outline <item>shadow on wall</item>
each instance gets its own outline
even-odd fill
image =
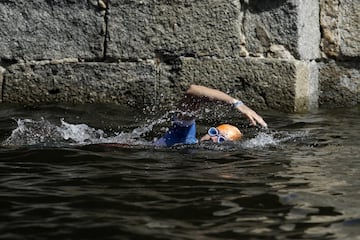
[[[246,4],[248,8],[248,10],[252,13],[259,13],[268,11],[279,8],[281,6],[285,5],[287,2],[287,0],[242,0],[242,4]]]

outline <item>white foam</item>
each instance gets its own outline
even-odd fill
[[[241,144],[244,148],[248,148],[263,147],[270,145],[277,145],[279,141],[280,140],[275,139],[273,135],[272,134],[264,133],[258,133],[254,138],[247,140],[246,140]]]
[[[3,145],[32,145],[40,143],[47,144],[51,144],[57,142],[60,137],[60,135],[56,130],[55,126],[45,119],[41,118],[38,122],[30,119],[20,119],[16,120],[17,124],[17,128],[13,130],[11,136],[6,139],[3,143]]]
[[[296,141],[297,139],[306,137],[308,134],[308,132],[295,132],[291,133],[287,132],[282,132],[276,131],[271,133],[267,132],[260,132],[256,134],[253,138],[246,140],[241,143],[241,146],[245,148],[262,148],[272,146],[277,146],[281,144],[282,143],[290,141]]]
[[[72,124],[65,122],[62,118],[61,121],[61,126],[55,126],[57,130],[62,137],[66,141],[70,140],[78,144],[82,144],[97,142],[101,142],[101,140],[106,138],[106,136],[103,130],[99,129],[95,129],[85,124]]]

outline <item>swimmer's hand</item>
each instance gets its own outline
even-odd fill
[[[191,96],[208,99],[209,100],[220,101],[226,103],[232,104],[236,109],[242,113],[250,120],[251,124],[251,125],[255,126],[259,124],[263,127],[267,128],[267,125],[265,121],[254,111],[248,107],[241,101],[240,101],[221,91],[203,86],[191,84],[186,93]]]
[[[262,127],[267,128],[268,126],[266,122],[265,122],[261,116],[260,116],[254,111],[250,108],[245,105],[246,104],[240,104],[242,105],[235,106],[235,108],[247,117],[250,121],[251,125],[255,126],[258,124],[260,124]]]

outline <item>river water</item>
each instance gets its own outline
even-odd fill
[[[277,112],[260,112],[269,125],[267,130],[248,127],[246,121],[231,112],[208,109],[200,115],[198,132],[204,132],[209,127],[215,125],[218,118],[240,126],[246,137],[240,142],[217,145],[209,143],[168,148],[153,147],[151,142],[163,132],[169,124],[171,112],[136,111],[112,105],[43,105],[35,107],[1,104],[0,112],[0,239],[201,239],[205,240],[226,239],[360,239],[360,107],[328,109],[306,114],[288,114]]]

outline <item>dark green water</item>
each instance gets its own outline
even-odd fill
[[[270,126],[269,130],[246,128],[246,122],[229,113],[221,114],[211,111],[201,115],[199,125],[200,132],[217,123],[217,117],[241,126],[246,136],[242,142],[222,145],[206,144],[168,148],[155,148],[151,144],[153,138],[161,135],[168,124],[169,113],[152,114],[140,113],[110,105],[94,105],[68,106],[50,105],[35,107],[24,107],[16,105],[0,105],[0,239],[217,239],[360,239],[360,108],[322,110],[309,114],[287,114],[276,112],[260,112]],[[105,144],[111,142],[130,144],[119,147]]]

